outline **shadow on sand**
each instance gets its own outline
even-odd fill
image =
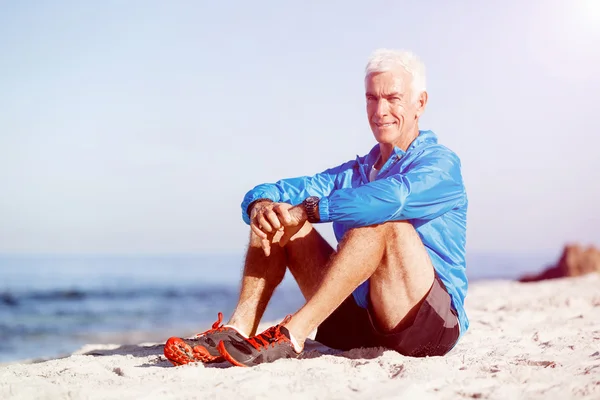
[[[136,357],[152,357],[149,361],[140,365],[140,367],[174,367],[163,355],[164,344],[155,344],[153,345],[122,345],[118,347],[109,349],[101,348],[89,350],[80,354],[93,356],[97,357],[118,355],[123,356],[130,355]],[[304,352],[299,359],[311,359],[323,356],[337,356],[352,359],[373,359],[382,355],[385,350],[384,348],[367,348],[354,349],[347,351],[342,351],[333,349],[313,340],[308,339],[305,344]],[[229,362],[223,362],[221,363],[213,363],[204,365],[207,368],[228,368],[232,366]]]

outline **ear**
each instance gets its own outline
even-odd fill
[[[428,93],[425,91],[421,92],[421,93],[416,101],[416,108],[417,106],[416,113],[416,118],[418,118],[422,115],[425,110],[428,99]]]

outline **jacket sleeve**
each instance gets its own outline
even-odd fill
[[[440,154],[434,153],[415,161],[408,171],[404,173],[400,173],[353,188],[347,188],[334,191],[330,196],[320,199],[319,210],[321,222],[328,222],[333,221],[344,224],[351,228],[378,224],[390,221],[417,219],[433,219],[461,204],[467,199],[460,170],[460,162],[456,154],[443,152]]]
[[[265,198],[269,199],[275,202],[283,202],[295,205],[299,204],[306,198],[310,196],[317,196],[321,198],[325,198],[331,194],[335,187],[335,181],[337,176],[349,168],[352,168],[352,162],[348,162],[314,175],[283,179],[273,183],[267,183],[256,186],[246,194],[241,205],[242,217],[245,223],[250,225],[250,220],[247,211],[247,207],[254,201],[258,199]]]

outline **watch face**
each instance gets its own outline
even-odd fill
[[[316,196],[310,196],[305,199],[303,203],[305,207],[308,218],[308,221],[312,223],[318,222],[319,218],[316,214],[316,209],[318,204],[320,200],[320,198]]]
[[[315,196],[311,196],[307,198],[306,199],[306,203],[312,205],[314,205],[318,203],[320,199],[319,197]]]

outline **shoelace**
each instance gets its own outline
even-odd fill
[[[279,343],[283,341],[287,340],[287,337],[280,332],[280,328],[288,322],[290,321],[292,315],[288,315],[280,324],[276,325],[253,337],[247,339],[247,343],[248,342],[259,351],[261,351],[261,348],[268,348],[268,346],[274,347],[276,343]]]
[[[223,314],[220,312],[218,312],[218,320],[212,324],[212,329],[210,329],[204,332],[197,334],[196,337],[200,337],[212,332],[216,332],[220,331],[224,329],[223,325],[221,324],[223,319]]]

